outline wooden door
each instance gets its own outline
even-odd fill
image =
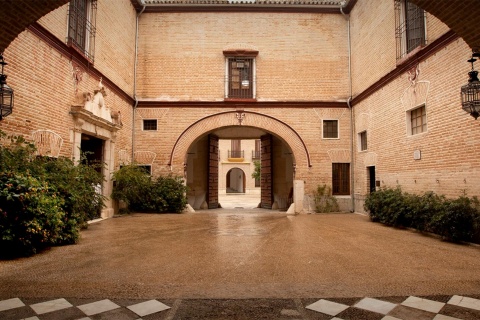
[[[207,196],[208,209],[219,208],[218,197],[218,168],[219,164],[218,159],[219,158],[218,145],[219,138],[214,135],[209,135],[208,140],[209,149],[208,158],[208,175],[207,182],[208,180]]]
[[[261,200],[261,208],[271,209],[273,202],[273,190],[272,192],[273,184],[273,165],[272,149],[273,145],[272,140],[272,136],[268,134],[268,135],[261,136]]]

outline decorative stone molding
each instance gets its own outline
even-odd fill
[[[122,127],[120,111],[111,112],[108,106],[104,103],[104,96],[106,96],[105,89],[100,78],[98,89],[94,90],[93,98],[91,93],[85,92],[77,94],[74,102],[71,108],[70,114],[74,116],[76,123],[76,129],[83,126],[84,122],[76,120],[79,119],[112,132],[115,132]]]
[[[373,152],[369,152],[365,154],[364,161],[364,165],[365,167],[376,166],[377,162],[377,153]]]
[[[411,110],[420,106],[426,104],[430,83],[429,81],[417,81],[411,84],[404,92],[401,98],[401,102],[405,111]]]
[[[331,149],[327,151],[332,163],[350,163],[351,161],[351,154],[350,150],[346,149]]]
[[[156,153],[155,152],[147,151],[136,151],[134,154],[134,158],[135,162],[139,164],[152,165],[156,157]]]
[[[362,113],[356,117],[356,131],[358,132],[362,132],[367,130],[369,126],[370,122],[370,115],[367,113]]]
[[[117,159],[119,164],[122,165],[126,165],[131,164],[131,157],[127,150],[119,150],[118,153],[118,159]]]
[[[36,149],[36,155],[41,156],[46,156],[56,158],[58,158],[63,142],[63,140],[60,135],[50,130],[39,130],[32,132],[32,139],[35,145]]]
[[[161,119],[168,113],[169,109],[170,108],[142,108],[140,109],[136,109],[136,112],[139,117],[143,119]]]

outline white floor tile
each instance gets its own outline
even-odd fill
[[[44,302],[31,305],[29,306],[38,314],[42,314],[60,310],[72,307],[74,306],[71,304],[66,300],[62,298],[58,299]]]
[[[381,319],[382,320],[403,320],[392,316],[386,316]]]
[[[355,303],[354,307],[374,312],[380,313],[385,315],[387,314],[397,306],[397,305],[389,302],[371,298],[368,298],[368,297],[363,299],[356,304]]]
[[[343,320],[343,319],[336,317],[335,317],[330,320]]]
[[[462,319],[457,318],[444,315],[438,314],[431,320],[460,320]]]
[[[170,307],[156,300],[150,300],[130,306],[126,307],[141,317],[169,309]]]
[[[402,305],[422,310],[430,312],[437,313],[442,309],[445,304],[446,303],[443,303],[426,299],[411,296],[405,300],[402,304]]]
[[[308,309],[326,314],[328,315],[335,316],[348,308],[349,306],[342,304],[337,303],[322,299],[305,307]]]
[[[467,297],[466,297],[455,295],[446,303],[450,304],[467,308],[478,310],[480,310],[480,300]]]
[[[21,307],[22,307],[26,305],[18,298],[13,298],[11,299],[0,301],[0,311],[3,311]]]
[[[22,319],[23,320],[40,320],[38,317],[34,316],[35,317],[31,317]]]
[[[121,307],[107,299],[106,299],[104,300],[103,300],[87,304],[79,306],[77,307],[82,311],[88,316],[89,316],[116,309]]]

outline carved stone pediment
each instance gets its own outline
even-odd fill
[[[72,114],[77,122],[80,119],[86,122],[111,131],[116,131],[122,128],[121,116],[120,111],[111,111],[109,107],[105,104],[104,97],[106,94],[101,78],[100,80],[98,89],[94,90],[94,94],[86,92],[76,94],[75,100],[71,107],[70,114]]]
[[[99,127],[106,129],[110,131],[117,131],[122,128],[122,124],[117,124],[113,122],[96,115],[92,112],[87,110],[82,106],[72,106],[70,112],[75,118],[84,120],[84,121],[92,124]]]

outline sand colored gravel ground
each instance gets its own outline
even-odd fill
[[[9,261],[0,261],[0,298],[25,297],[128,298],[202,299],[339,297],[472,294],[480,294],[480,247],[448,243],[412,231],[390,228],[369,221],[368,217],[356,214],[303,215],[293,216],[259,209],[221,209],[187,214],[134,214],[110,219],[93,224],[82,233],[81,241],[76,245],[53,248],[33,257]]]

